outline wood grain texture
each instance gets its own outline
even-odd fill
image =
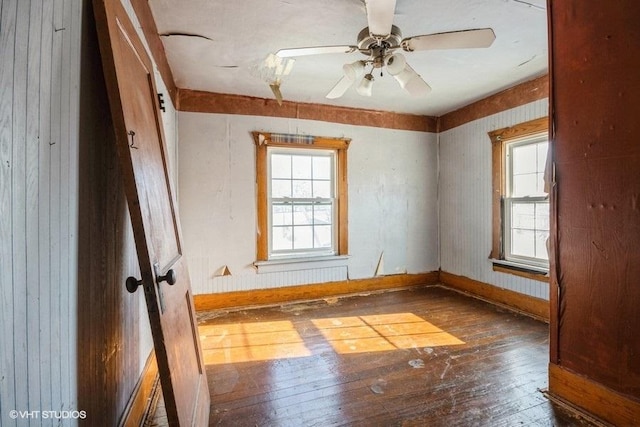
[[[549,81],[548,74],[513,87],[446,114],[438,118],[438,132],[442,132],[462,125],[471,121],[485,117],[538,100],[549,97]]]
[[[441,271],[440,274],[440,280],[444,285],[470,294],[495,304],[503,305],[511,309],[531,316],[549,322],[549,305],[548,301],[505,289],[465,277]]]
[[[234,307],[264,305],[269,304],[279,304],[293,301],[332,297],[354,293],[418,286],[432,285],[438,283],[438,271],[420,274],[405,274],[334,282],[297,286],[282,287],[273,289],[267,289],[200,295],[194,296],[196,311]]]
[[[493,271],[519,276],[545,283],[549,283],[549,277],[545,274],[536,273],[525,271],[520,270],[516,268],[509,268],[508,266],[504,266],[497,264],[493,264]]]
[[[640,81],[637,75],[628,71],[640,68],[640,34],[636,23],[640,21],[640,3],[632,0],[620,0],[606,7],[593,3],[556,0],[550,2],[552,75],[555,184],[555,199],[552,222],[553,260],[556,296],[551,309],[557,319],[552,332],[555,339],[553,357],[561,367],[632,399],[640,402],[640,311],[637,306],[640,299],[640,207],[638,200],[640,193],[640,119]]]
[[[635,426],[640,425],[640,402],[618,393],[606,387],[599,383],[565,369],[558,365],[549,363],[549,393],[554,396],[577,406],[599,418],[618,426]]]
[[[205,353],[213,357],[207,368],[212,400],[211,426],[304,426],[323,425],[376,426],[541,426],[575,427],[590,425],[549,402],[541,392],[546,386],[548,358],[548,327],[542,322],[506,311],[481,301],[438,286],[431,286],[388,292],[254,309],[208,311],[199,313],[199,327]],[[425,343],[417,331],[425,327],[435,333],[445,333],[456,339]],[[284,352],[294,341],[303,346],[304,354]],[[233,355],[245,350],[244,362],[234,363]],[[160,413],[155,426],[166,425]],[[217,363],[214,354],[220,354],[224,363]],[[377,341],[387,349],[376,348]],[[405,340],[397,341],[400,332]]]
[[[77,362],[78,382],[78,406],[87,411],[86,424],[91,425],[118,425],[134,392],[140,373],[140,364],[143,357],[149,353],[150,345],[148,336],[140,326],[146,321],[141,315],[142,294],[130,295],[123,286],[128,276],[140,277],[133,235],[122,180],[122,174],[115,148],[115,139],[95,27],[91,2],[86,2],[83,9],[84,26],[82,52],[82,73],[79,79],[80,89],[84,96],[80,98],[79,118],[80,158],[79,210],[80,218],[77,232],[79,248],[78,255],[78,298],[77,351],[81,356]]]
[[[153,410],[152,405],[152,396],[159,380],[157,363],[153,350],[148,358],[140,377],[122,417],[119,426],[124,427],[134,427],[143,425],[143,422],[150,416],[149,412]]]
[[[135,11],[135,13],[142,28],[143,33],[153,59],[159,71],[165,86],[168,91],[173,104],[176,105],[178,90],[175,83],[174,77],[168,62],[162,41],[159,35],[154,18],[149,5],[149,0],[131,0],[131,4]]]
[[[169,419],[173,424],[200,425],[209,414],[209,398],[195,321],[189,275],[181,248],[180,224],[168,170],[167,147],[157,103],[153,64],[123,5],[118,0],[94,0],[94,11],[105,79],[115,134],[115,140],[135,243],[141,278],[154,344],[155,353]],[[167,279],[169,272],[174,279]]]
[[[249,115],[304,119],[363,126],[424,132],[436,132],[436,118],[427,116],[412,115],[370,110],[331,106],[322,104],[310,104],[285,101],[281,107],[276,100],[237,95],[213,93],[180,88],[178,92],[177,111]]]

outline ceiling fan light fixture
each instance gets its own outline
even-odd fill
[[[363,96],[372,96],[372,90],[374,77],[371,73],[367,73],[363,78],[356,89],[359,94]]]

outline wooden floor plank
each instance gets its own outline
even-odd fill
[[[541,391],[547,387],[548,346],[548,325],[440,287],[434,286],[369,295],[254,309],[198,313],[204,351],[222,351],[216,360],[225,362],[206,365],[211,397],[210,426],[369,426],[373,425],[430,426],[588,426],[592,424],[549,402]],[[262,358],[265,354],[259,347],[266,342],[277,345],[280,339],[283,345],[294,340],[304,344],[306,355],[266,360],[247,360],[247,354]],[[236,351],[225,350],[225,342],[237,349],[245,345],[242,361],[234,361]],[[442,340],[424,341],[424,335],[429,334],[454,337]],[[386,342],[385,346],[369,343],[373,339]],[[282,330],[282,338],[268,331]],[[162,425],[162,415],[158,414],[156,425]],[[408,343],[417,344],[412,348],[401,348]]]

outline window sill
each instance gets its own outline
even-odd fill
[[[549,278],[548,271],[542,268],[530,266],[509,261],[494,259],[490,259],[493,265],[493,271],[519,276],[542,282],[549,283]]]
[[[255,261],[253,264],[256,269],[258,274],[266,273],[314,269],[347,266],[349,255],[330,255],[328,256],[322,256],[299,258],[286,258],[263,261]]]

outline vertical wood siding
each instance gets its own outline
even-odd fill
[[[487,132],[548,115],[548,99],[543,99],[456,127],[439,135],[440,179],[439,205],[440,209],[441,257],[441,270],[463,276],[535,297],[549,299],[548,284],[533,280],[493,271],[491,263],[488,259],[491,249],[492,213],[492,171],[491,144]]]
[[[1,0],[0,5],[0,333],[0,425],[8,426],[25,423],[11,420],[9,410],[77,410],[76,381],[76,315],[78,191],[78,85],[82,2],[65,0],[38,1],[18,0]],[[31,425],[54,425],[54,420],[31,420]]]

